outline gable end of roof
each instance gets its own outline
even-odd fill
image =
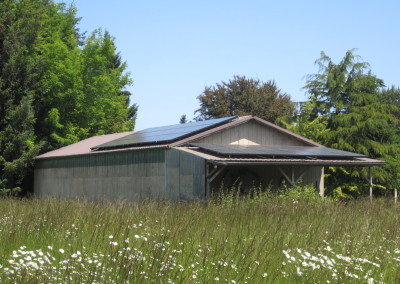
[[[280,132],[304,143],[309,146],[324,147],[324,146],[295,133],[262,119],[255,116],[245,116],[243,117],[239,117],[230,122],[215,128],[197,134],[177,141],[170,144],[170,147],[183,146],[189,143],[194,141],[211,135],[222,131],[235,126],[246,123],[250,121],[254,121],[258,123],[276,130]]]

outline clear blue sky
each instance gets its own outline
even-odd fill
[[[306,100],[306,93],[301,89],[305,83],[304,75],[318,72],[314,62],[324,50],[335,62],[339,61],[348,49],[356,48],[363,60],[370,63],[372,72],[384,81],[387,86],[400,86],[400,1],[338,0],[294,1],[217,0],[187,1],[77,0],[69,0],[65,3],[73,2],[78,9],[78,16],[82,17],[79,29],[90,32],[100,27],[109,31],[116,39],[116,45],[122,57],[126,61],[134,83],[129,89],[133,94],[132,101],[138,103],[139,107],[136,130],[152,127],[178,123],[181,115],[185,113],[190,120],[199,107],[197,96],[208,86],[231,79],[235,75],[243,75],[265,81],[274,80],[283,91],[291,95],[293,101]]]

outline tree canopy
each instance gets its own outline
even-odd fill
[[[181,124],[189,123],[188,122],[187,117],[185,114],[181,116],[179,122]]]
[[[76,142],[90,136],[124,131],[134,129],[137,105],[130,106],[130,94],[125,88],[133,82],[125,71],[127,66],[118,53],[112,36],[107,32],[97,30],[85,39],[77,27],[79,20],[76,16],[76,9],[51,0],[5,0],[0,2],[0,163],[0,189],[30,188],[33,159],[37,154]]]
[[[398,119],[395,114],[399,109],[384,99],[385,95],[382,91],[384,86],[383,81],[371,73],[368,63],[362,62],[359,56],[355,55],[353,50],[349,50],[337,65],[323,51],[320,58],[315,62],[319,67],[319,72],[308,76],[305,89],[309,95],[309,99],[302,107],[296,122],[290,128],[298,133],[329,147],[365,154],[373,158],[384,160],[388,163],[386,167],[378,167],[375,172],[376,183],[381,185],[381,189],[393,186],[394,179],[390,169],[398,165],[389,157],[397,157],[398,151],[396,146]],[[348,196],[345,194],[355,194],[360,193],[361,188],[360,184],[364,182],[359,173],[353,169],[332,168],[327,183],[338,196]],[[354,177],[361,177],[356,181]]]
[[[294,108],[289,95],[281,91],[276,85],[274,81],[262,82],[257,79],[249,79],[244,76],[234,76],[234,78],[228,82],[217,83],[216,86],[206,87],[202,94],[197,97],[200,102],[200,108],[194,112],[198,113],[197,120],[203,120],[220,117],[254,115],[269,121],[274,122],[278,117],[290,114]]]

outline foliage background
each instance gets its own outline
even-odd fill
[[[200,108],[194,113],[198,113],[196,119],[199,120],[216,118],[234,116],[241,116],[252,115],[257,116],[268,121],[273,122],[279,117],[291,114],[293,110],[293,104],[291,103],[290,96],[279,89],[274,81],[262,82],[257,79],[246,78],[245,76],[236,76],[228,82],[217,83],[216,86],[212,86],[206,87],[202,94],[197,97],[200,103]]]
[[[0,2],[0,156],[0,189],[18,190],[22,188],[26,191],[32,189],[32,172],[33,158],[38,154],[70,144],[91,136],[132,130],[134,128],[137,108],[136,104],[130,105],[130,93],[124,89],[133,82],[125,71],[127,66],[118,53],[113,38],[107,31],[97,30],[86,37],[78,29],[79,20],[76,16],[76,9],[72,6],[68,7],[64,4],[46,0],[5,0]]]
[[[33,156],[70,144],[91,136],[133,130],[138,106],[130,103],[130,94],[125,88],[133,83],[127,71],[127,65],[117,51],[114,38],[106,31],[98,29],[87,35],[78,30],[79,19],[75,7],[49,0],[5,0],[0,3],[0,182],[0,190],[20,190],[29,191],[32,187]],[[399,187],[399,137],[398,133],[399,111],[399,89],[395,87],[385,88],[384,81],[373,74],[368,64],[355,54],[355,50],[348,50],[340,62],[336,63],[323,52],[317,61],[318,73],[308,76],[305,88],[309,96],[308,101],[296,104],[272,81],[265,82],[243,76],[234,76],[232,80],[207,87],[198,97],[200,107],[197,111],[197,119],[206,119],[223,116],[252,114],[282,125],[289,129],[329,147],[363,153],[373,158],[385,160],[386,166],[377,168],[374,172],[376,189],[382,194]],[[363,194],[362,188],[365,184],[358,170],[340,168],[330,168],[327,177],[328,192],[340,198],[355,197]]]
[[[371,158],[383,160],[387,163],[382,167],[374,167],[375,194],[384,194],[399,186],[399,119],[399,92],[397,88],[386,89],[383,80],[376,77],[369,68],[369,64],[362,61],[361,57],[355,54],[355,50],[348,50],[342,60],[338,63],[333,62],[331,58],[321,51],[321,56],[316,62],[318,73],[307,76],[307,82],[304,88],[309,96],[309,100],[299,105],[297,115],[293,116],[281,117],[279,122],[284,125],[290,130],[313,140],[325,146],[363,154]],[[362,173],[368,177],[367,168],[361,170],[356,168],[329,167],[327,175],[328,194],[341,198],[357,197],[365,193],[366,183]]]

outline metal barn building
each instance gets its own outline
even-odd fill
[[[46,153],[36,157],[34,176],[34,192],[38,197],[49,196],[67,198],[83,198],[91,200],[115,200],[122,199],[134,201],[148,199],[175,200],[191,200],[207,198],[223,184],[228,187],[239,181],[243,189],[259,185],[277,188],[284,182],[290,185],[300,182],[304,184],[313,184],[322,196],[324,192],[324,166],[351,166],[368,167],[385,164],[381,161],[375,160],[359,154],[327,148],[294,133],[254,116],[245,117],[230,117],[147,129],[140,131],[120,133],[93,137],[65,147]],[[372,191],[372,175],[368,179]]]

